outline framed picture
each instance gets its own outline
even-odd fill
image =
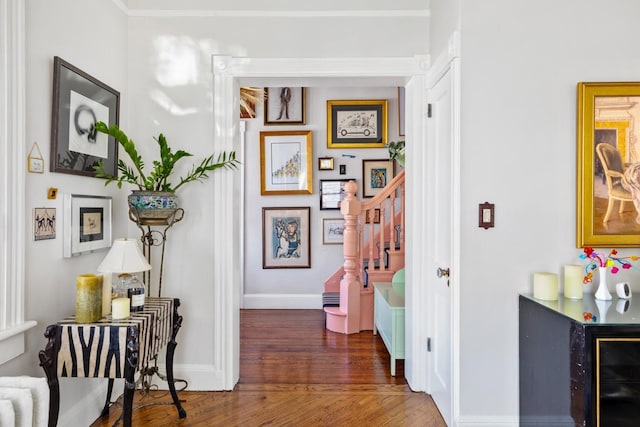
[[[363,161],[363,181],[362,185],[363,193],[363,197],[373,197],[379,193],[394,177],[394,161],[386,159],[368,159]]]
[[[64,257],[71,257],[101,249],[109,248],[112,243],[112,198],[100,196],[64,194]]]
[[[263,219],[263,269],[280,268],[311,268],[311,263],[310,253],[311,249],[310,232],[310,207],[289,207],[285,208],[275,207],[266,207],[262,209]]]
[[[114,138],[95,131],[95,124],[98,120],[110,124],[118,124],[119,116],[119,92],[58,57],[54,57],[54,68],[50,171],[95,177],[96,173],[93,167],[102,159],[107,173],[117,176],[118,145]]]
[[[351,179],[329,179],[325,180],[320,180],[320,210],[339,210],[341,201],[346,197],[345,186]]]
[[[334,168],[334,158],[332,157],[322,157],[318,159],[318,166],[319,170],[333,170]]]
[[[398,132],[399,136],[405,136],[405,87],[398,87]]]
[[[640,126],[634,122],[634,117],[640,117],[640,82],[609,83],[601,82],[598,83],[578,83],[577,88],[578,107],[577,124],[577,228],[576,247],[640,247],[640,164],[638,160],[640,153]]]
[[[366,218],[365,222],[367,223],[371,222],[375,224],[379,224],[380,222],[380,209],[378,208],[374,208],[376,209],[366,211]]]
[[[306,88],[302,87],[266,87],[264,97],[265,97],[264,108],[264,125],[304,125],[306,119],[305,114],[306,92]]]
[[[334,244],[343,244],[343,236],[344,232],[345,222],[344,218],[323,218],[323,244],[327,245]]]
[[[387,141],[387,100],[328,100],[327,105],[327,148],[384,148]]]
[[[34,223],[34,240],[36,241],[50,239],[55,239],[56,235],[56,208],[34,208],[34,213],[33,217]]]
[[[266,131],[260,132],[260,181],[261,195],[277,195],[312,194],[312,131],[278,131],[270,132]]]

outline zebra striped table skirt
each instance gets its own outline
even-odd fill
[[[108,317],[92,323],[75,323],[75,317],[70,317],[46,328],[45,335],[49,340],[44,350],[40,352],[40,360],[48,380],[50,391],[50,412],[49,426],[56,426],[59,407],[59,377],[96,378],[110,378],[108,395],[109,399],[114,378],[125,378],[125,398],[123,419],[125,427],[130,425],[135,373],[144,369],[163,347],[167,347],[167,380],[175,404],[182,419],[186,414],[178,401],[173,378],[173,353],[176,345],[175,338],[182,321],[182,316],[178,315],[179,299],[150,297],[145,300],[144,310],[132,313],[128,319],[114,321]]]

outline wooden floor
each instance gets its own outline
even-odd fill
[[[411,392],[404,379],[403,361],[397,361],[396,377],[390,377],[390,359],[381,339],[370,331],[349,335],[338,334],[325,330],[322,310],[241,310],[240,380],[233,392],[195,392],[185,391],[178,393],[188,416],[180,421],[174,406],[164,405],[148,406],[134,411],[133,426],[390,426],[404,426],[439,427],[446,426],[431,398],[427,394]],[[157,391],[142,400],[137,395],[134,407],[157,400],[171,400],[167,392]],[[112,426],[120,414],[119,408],[113,406],[110,417],[96,420],[91,427]]]

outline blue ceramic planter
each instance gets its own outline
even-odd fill
[[[178,198],[175,194],[166,192],[134,191],[128,197],[128,203],[130,207],[135,210],[139,218],[145,220],[165,220],[171,216],[178,208]]]

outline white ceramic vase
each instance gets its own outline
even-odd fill
[[[608,289],[607,282],[607,267],[599,267],[599,284],[598,288],[595,293],[595,298],[599,300],[603,300],[607,301],[612,299],[612,295],[610,293]]]

